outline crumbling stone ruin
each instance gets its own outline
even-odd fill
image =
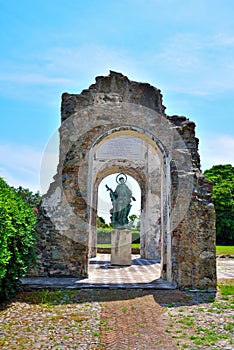
[[[109,75],[97,77],[95,83],[79,94],[70,94],[66,93],[62,95],[59,162],[56,175],[48,191],[43,197],[39,209],[37,228],[37,264],[30,274],[31,276],[70,277],[88,277],[88,258],[96,256],[96,241],[97,196],[99,183],[107,176],[114,173],[124,173],[133,177],[138,183],[141,189],[141,256],[147,259],[156,259],[161,262],[161,276],[178,288],[216,289],[215,217],[211,194],[212,185],[203,175],[200,169],[200,158],[198,152],[198,140],[195,136],[195,124],[183,116],[168,116],[162,103],[161,91],[149,84],[131,81],[124,75],[111,71]]]

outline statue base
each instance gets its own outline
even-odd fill
[[[131,264],[131,254],[132,236],[132,232],[128,230],[113,230],[111,236],[111,265],[126,266],[130,266]]]

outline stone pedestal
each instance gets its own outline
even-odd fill
[[[112,244],[111,251],[111,265],[119,265],[130,266],[131,264],[131,252],[132,236],[132,232],[128,230],[114,230],[113,232],[112,230],[111,241],[111,246]]]

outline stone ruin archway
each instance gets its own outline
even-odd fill
[[[195,124],[184,117],[166,115],[160,91],[148,84],[133,82],[120,73],[110,72],[109,77],[96,77],[96,83],[79,95],[63,94],[62,101],[62,123],[60,129],[60,156],[57,172],[47,194],[43,196],[39,211],[37,229],[38,236],[37,245],[38,262],[30,274],[36,276],[49,276],[86,277],[88,272],[88,258],[94,254],[94,226],[97,204],[97,189],[100,182],[107,174],[115,172],[124,172],[134,177],[141,186],[143,206],[143,242],[142,255],[147,258],[160,256],[162,263],[161,276],[179,288],[191,287],[202,289],[216,287],[215,227],[214,209],[211,197],[211,183],[205,179],[200,170],[200,160],[198,152],[198,141],[194,133]],[[114,151],[115,145],[121,141],[125,145],[121,152],[125,152],[124,157],[118,157]]]
[[[141,257],[148,259],[156,259],[161,262],[161,252],[163,249],[163,238],[166,234],[166,225],[163,220],[163,216],[166,209],[167,192],[169,193],[170,182],[166,183],[165,169],[166,165],[166,153],[162,145],[158,146],[158,140],[154,139],[153,135],[139,128],[125,126],[116,128],[108,131],[97,140],[93,146],[89,156],[90,184],[90,209],[91,207],[89,222],[89,256],[92,257],[96,256],[96,231],[97,199],[98,187],[101,181],[107,176],[113,173],[125,173],[133,177],[138,183],[141,189],[141,215],[142,219],[141,232]]]

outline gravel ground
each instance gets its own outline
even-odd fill
[[[58,303],[52,304],[43,304],[32,303],[27,301],[31,293],[28,293],[28,295],[18,294],[15,300],[2,310],[0,316],[0,348],[3,349],[89,349],[95,349],[98,342],[98,336],[100,325],[100,318],[101,306],[99,302],[83,303],[69,303],[70,296],[64,294],[65,299]]]
[[[131,289],[127,290],[109,289],[78,289],[80,290],[54,291],[44,290],[18,293],[10,303],[0,304],[0,349],[30,349],[53,350],[74,349],[139,350],[160,350],[187,349],[196,350],[200,349],[215,350],[219,349],[234,350],[234,295],[223,296],[219,293],[184,292],[177,290],[155,290]],[[232,270],[224,270],[219,276],[219,283],[234,285],[234,279],[229,278],[234,274]],[[226,264],[221,261],[222,268]]]
[[[233,329],[234,325],[234,300],[229,297],[223,300],[220,294],[215,296],[209,293],[185,293],[177,290],[171,291],[123,290],[96,290],[56,291],[26,292],[17,294],[14,300],[7,304],[3,304],[0,313],[0,349],[85,349],[141,350],[202,349],[224,349],[229,350],[234,349]]]

